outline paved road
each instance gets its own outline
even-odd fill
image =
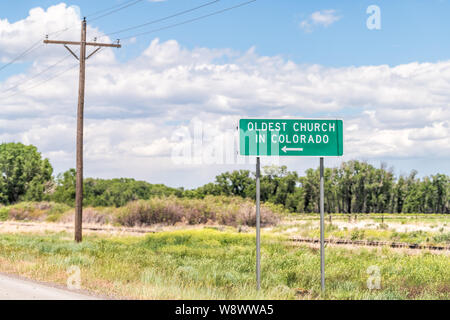
[[[99,298],[54,287],[31,281],[19,279],[19,278],[0,274],[0,300],[95,300]]]

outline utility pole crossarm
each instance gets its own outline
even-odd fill
[[[65,48],[78,60],[79,60],[79,57],[66,45],[64,45]]]
[[[54,40],[44,40],[44,43],[47,44],[54,44],[73,45],[81,45],[81,42],[72,41]],[[104,43],[90,42],[86,42],[86,46],[108,47],[121,48],[121,45],[119,44],[110,44]]]
[[[86,61],[87,60],[100,50],[102,49],[99,47],[97,48],[91,53],[86,57]]]

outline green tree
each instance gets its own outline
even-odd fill
[[[341,204],[341,208],[342,212],[347,213],[352,213],[352,205],[354,188],[353,185],[354,184],[353,173],[354,169],[353,168],[354,161],[350,161],[342,164],[339,170],[339,196]]]
[[[99,206],[123,206],[131,201],[142,199],[145,200],[155,196],[166,196],[173,195],[181,197],[183,193],[183,190],[172,188],[159,184],[153,184],[143,181],[138,181],[129,178],[103,179],[86,178],[83,185],[84,205]],[[62,202],[73,206],[75,202],[76,172],[75,169],[71,169],[57,176],[57,186],[55,191],[52,196],[52,199],[57,202]]]
[[[443,174],[438,174],[432,177],[432,184],[434,188],[434,196],[435,202],[433,208],[433,212],[438,213],[448,213],[449,207],[449,202],[450,196],[449,189],[450,181],[449,177]]]
[[[287,199],[289,198],[290,203],[290,207],[298,207],[293,202],[295,197],[291,196],[295,193],[297,185],[299,181],[298,174],[295,172],[289,172],[286,166],[267,166],[262,169],[264,173],[261,178],[261,185],[262,201],[268,201],[275,204],[281,204],[285,206],[287,205]]]
[[[392,197],[391,212],[395,213],[399,213],[403,212],[403,208],[405,199],[407,192],[407,187],[405,179],[403,175],[401,176],[400,176],[397,182],[393,185],[392,192]]]
[[[249,197],[251,193],[252,187],[254,181],[250,175],[250,171],[246,170],[238,170],[240,171],[227,172],[223,173],[216,177],[216,184],[218,187],[218,189],[222,195],[233,196]]]
[[[409,213],[420,212],[422,194],[420,188],[420,180],[416,179],[417,171],[413,170],[408,177],[406,181],[406,196],[404,202],[403,209],[402,209],[404,213]]]
[[[0,145],[0,168],[1,172],[0,191],[0,201],[4,204],[9,204],[17,202],[21,200],[28,200],[41,201],[45,196],[46,190],[51,184],[53,169],[48,159],[43,159],[35,146],[27,146],[21,143],[4,143]]]
[[[65,203],[69,205],[74,206],[75,202],[76,186],[76,170],[72,168],[67,171],[63,173],[58,174],[56,179],[56,183],[57,187],[52,195],[52,200],[57,201],[55,202]]]
[[[396,181],[392,169],[388,169],[384,163],[378,168],[366,162],[353,160],[342,163],[339,168],[325,168],[324,176],[325,198],[325,211],[329,213],[341,212],[345,213],[396,212],[448,213],[450,200],[450,185],[448,176],[439,174],[421,179],[416,178],[417,172],[413,171],[408,177],[401,176]],[[286,166],[265,166],[261,178],[261,201],[282,205],[291,212],[319,212],[319,169],[307,169],[304,177],[299,177],[297,173],[288,171]],[[255,173],[245,170],[224,173],[216,177],[216,181],[193,190],[184,191],[184,196],[193,197],[203,197],[208,194],[213,195],[223,195],[255,198]]]
[[[303,203],[304,206],[303,211],[308,213],[315,212],[319,212],[319,200],[320,174],[319,170],[315,170],[310,168],[311,169],[306,170],[306,176],[300,178],[302,189],[303,187],[303,194],[304,198]]]

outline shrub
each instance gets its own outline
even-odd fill
[[[360,230],[356,229],[352,231],[351,236],[351,240],[360,240],[364,239],[365,235],[365,230]]]
[[[389,225],[385,223],[380,223],[377,227],[378,229],[387,230],[389,227]]]
[[[43,210],[39,209],[39,206],[34,203],[27,202],[23,202],[10,207],[8,214],[9,218],[9,219],[18,220],[24,220],[39,221],[43,220],[45,214]]]
[[[237,197],[213,196],[207,196],[203,199],[195,199],[170,197],[162,198],[153,198],[149,200],[141,200],[129,203],[125,207],[121,208],[116,218],[117,223],[127,226],[149,225],[158,223],[172,225],[177,223],[198,224],[216,223],[225,225],[236,226],[242,225],[255,226],[256,212],[254,202]],[[263,205],[261,207],[261,223],[263,226],[276,224],[279,220],[279,215]]]
[[[113,219],[111,217],[113,213],[110,208],[93,208],[89,207],[83,209],[83,214],[82,219],[83,223],[98,224],[102,225],[110,223]],[[65,213],[62,217],[60,217],[57,221],[64,223],[73,223],[75,216],[75,212],[73,208]],[[48,218],[47,221],[51,221]]]
[[[436,235],[433,237],[433,241],[439,243],[450,243],[450,232],[446,232],[448,233],[444,233]]]
[[[0,211],[0,221],[4,221],[8,220],[9,217],[8,210],[7,208],[1,208]]]
[[[48,221],[57,221],[60,216],[65,212],[71,208],[63,204],[59,204],[50,202],[22,202],[17,204],[9,206],[3,207],[0,211],[0,220],[5,220],[9,219],[16,220],[39,221],[47,220]]]
[[[172,225],[179,223],[192,225],[199,224],[217,224],[235,226],[255,226],[256,214],[254,201],[237,197],[215,196],[207,196],[203,199],[193,198],[179,198],[171,195],[170,197],[157,197],[146,200],[137,200],[119,208],[110,207],[84,208],[83,213],[83,222],[87,223],[104,224],[110,223],[128,226],[137,226],[159,224]],[[24,202],[6,207],[0,209],[0,220],[27,220],[70,223],[74,221],[74,209],[65,204],[49,202]],[[282,213],[274,211],[278,206],[261,204],[261,226],[275,225],[279,220]]]

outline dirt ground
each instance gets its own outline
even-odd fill
[[[445,233],[450,231],[450,218],[447,223],[443,223],[439,220],[436,221],[408,219],[402,222],[392,221],[389,219],[385,219],[384,223],[390,230],[398,232],[411,232],[415,231],[434,232],[440,231]],[[381,218],[371,219],[372,218],[367,218],[356,220],[353,218],[350,220],[340,218],[342,219],[333,219],[332,224],[342,230],[365,229],[379,229],[381,222]],[[293,227],[285,230],[284,233],[293,233],[299,230],[294,226],[299,226],[310,223],[314,226],[319,226],[319,219],[311,220],[293,219],[289,219],[282,222],[281,225],[285,225],[287,226],[292,225]],[[325,223],[329,223],[329,219],[325,219]]]
[[[168,231],[192,229],[202,229],[206,227],[214,227],[220,229],[226,229],[222,226],[217,226],[195,225],[196,226],[182,225],[168,226],[156,225],[148,227],[118,227],[107,225],[83,224],[83,230],[84,234],[102,234],[108,236],[142,236],[149,233]],[[34,222],[25,222],[7,221],[5,222],[0,222],[0,233],[36,233],[59,232],[73,232],[74,227],[72,223],[56,223]],[[436,228],[436,223],[420,222],[416,222],[405,224],[387,221],[389,228],[397,230],[399,232],[405,232],[419,230],[435,232],[443,226]],[[379,224],[371,220],[357,221],[350,222],[341,220],[337,220],[332,223],[342,229],[347,228],[348,230],[355,229],[376,229]],[[436,254],[442,254],[450,256],[450,250],[445,250],[441,251],[437,250],[398,248],[391,248],[389,249],[408,254],[419,254],[423,252],[428,252]],[[382,247],[378,247],[349,244],[341,244],[327,243],[326,246],[346,248],[350,250],[363,247],[382,250]],[[306,246],[319,249],[319,243],[293,242],[289,245],[298,246]],[[292,234],[298,231],[298,227],[290,227],[281,233],[287,235]],[[295,221],[296,226],[308,223],[317,224],[318,228],[319,221],[304,220],[302,221]],[[242,228],[241,232],[252,232],[252,228]],[[281,224],[292,225],[292,221],[286,221]],[[269,227],[264,229],[269,233],[273,229]],[[444,226],[445,231],[450,230],[449,226]]]
[[[433,254],[439,254],[444,255],[450,257],[450,250],[436,250],[420,249],[398,248],[394,248],[390,247],[388,249],[396,252],[401,253],[412,255],[417,255],[426,252]],[[353,250],[361,248],[366,248],[370,250],[376,250],[381,256],[383,253],[383,247],[366,246],[362,245],[343,244],[339,244],[327,243],[324,248],[330,247],[334,247],[345,248],[349,250]],[[319,250],[320,248],[320,243],[310,243],[290,242],[290,245],[295,246],[305,246]]]
[[[112,236],[137,236],[149,233],[178,230],[183,229],[200,229],[204,227],[203,225],[193,226],[180,225],[172,226],[166,226],[156,225],[149,227],[135,227],[131,228],[123,227],[116,227],[107,225],[83,224],[83,232],[86,234],[98,233]],[[5,222],[0,222],[0,233],[35,233],[56,232],[60,232],[64,231],[73,233],[74,227],[72,223],[56,223],[34,222],[23,222],[7,221]]]

